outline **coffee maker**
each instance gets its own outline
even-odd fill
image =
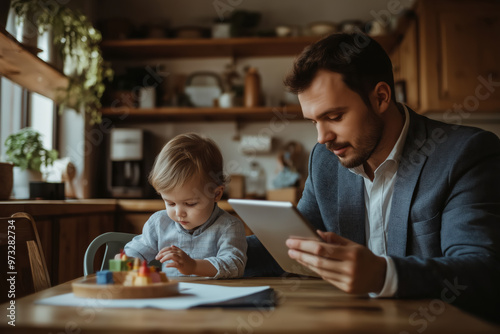
[[[150,198],[154,196],[154,190],[148,182],[147,177],[151,169],[153,161],[151,155],[152,152],[147,152],[150,147],[147,142],[149,138],[148,134],[145,130],[137,129],[113,128],[110,135],[109,156],[107,175],[107,187],[110,196],[114,198]]]

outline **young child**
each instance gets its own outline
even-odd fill
[[[165,202],[166,209],[153,214],[144,225],[142,235],[137,236],[124,247],[125,255],[150,261],[156,259],[163,263],[162,270],[169,276],[181,276],[192,275],[219,278],[227,278],[242,277],[245,268],[247,245],[244,226],[240,220],[218,207],[217,202],[221,199],[225,183],[222,155],[214,141],[192,133],[177,136],[168,142],[157,157],[149,177],[150,182]]]

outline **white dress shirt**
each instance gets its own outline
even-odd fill
[[[384,257],[387,263],[387,267],[384,285],[380,293],[369,293],[370,297],[392,297],[397,290],[398,282],[398,277],[393,260],[387,256],[387,240],[388,222],[390,214],[394,188],[397,172],[407,135],[409,124],[409,114],[406,106],[402,105],[404,110],[405,122],[400,135],[392,150],[385,161],[377,167],[374,173],[374,178],[372,182],[365,172],[363,165],[350,169],[350,171],[363,177],[364,179],[364,193],[366,218],[365,221],[365,229],[366,245],[375,255]]]

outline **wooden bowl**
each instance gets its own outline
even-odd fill
[[[177,281],[171,281],[163,283],[155,283],[145,286],[124,286],[123,283],[127,272],[113,272],[113,278],[116,284],[97,284],[95,276],[83,279],[79,281],[72,283],[72,289],[75,296],[83,298],[110,299],[125,299],[148,298],[159,298],[177,295],[179,294],[178,283]]]

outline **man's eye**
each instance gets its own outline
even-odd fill
[[[343,115],[344,114],[338,114],[340,115],[331,116],[330,115],[329,120],[336,121],[340,121],[342,119]]]
[[[167,205],[171,207],[175,206],[175,203],[167,203]]]

